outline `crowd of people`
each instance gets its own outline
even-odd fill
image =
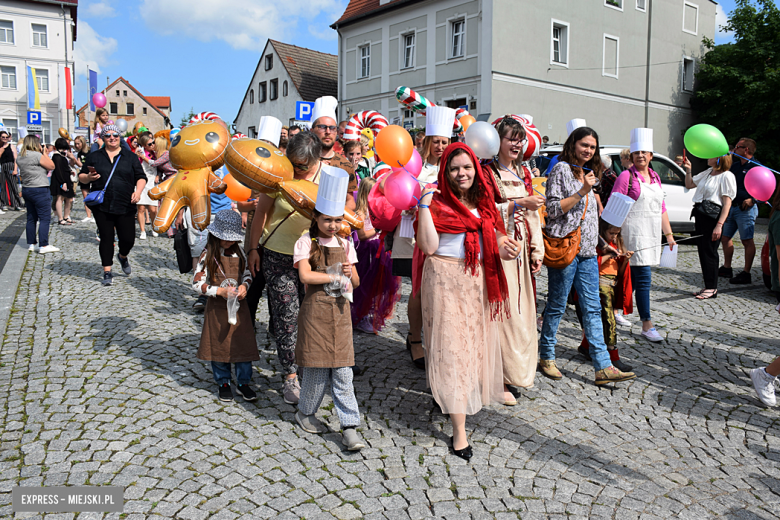
[[[197,358],[210,362],[220,401],[233,401],[232,378],[235,370],[236,392],[248,401],[258,398],[252,387],[252,362],[258,360],[256,314],[265,289],[269,311],[268,330],[275,343],[282,376],[281,394],[286,403],[297,406],[295,421],[306,432],[322,433],[328,430],[314,415],[329,387],[347,450],[358,450],[366,446],[357,430],[361,418],[352,381],[362,370],[354,364],[353,330],[373,335],[382,331],[401,297],[401,279],[409,279],[407,348],[412,364],[424,372],[435,403],[452,422],[452,452],[467,460],[472,456],[465,419],[489,404],[516,405],[518,392],[533,387],[537,372],[555,382],[565,377],[556,364],[557,333],[568,304],[573,304],[584,335],[578,352],[593,366],[595,385],[615,384],[637,376],[619,356],[618,325],[629,325],[635,299],[643,338],[654,343],[664,341],[651,319],[650,298],[653,267],[658,265],[663,248],[676,246],[665,205],[661,178],[652,168],[653,130],[639,127],[630,134],[630,148],[621,153],[622,171],[617,175],[608,157],[601,157],[598,132],[577,118],[568,125],[569,136],[546,175],[546,193],[538,193],[532,180],[539,174],[528,152],[528,130],[522,117],[507,115],[493,123],[501,143],[495,156],[481,159],[452,132],[456,112],[446,107],[427,107],[425,130],[412,136],[421,160],[419,204],[404,211],[391,206],[386,195],[389,175],[376,158],[371,134],[345,141],[333,97],[317,99],[310,128],[288,127],[269,115],[261,119],[257,138],[279,149],[291,163],[294,178],[319,185],[314,215],[305,217],[282,193],[253,191],[249,199],[232,201],[224,194],[210,193],[211,221],[205,231],[195,228],[190,210],[181,211],[169,233],[186,232],[196,294],[193,310],[205,313]],[[127,137],[101,112],[92,138],[57,139],[51,157],[36,136],[26,136],[17,149],[6,132],[0,132],[0,199],[5,208],[27,208],[27,241],[30,249],[43,253],[59,251],[47,242],[53,209],[61,226],[71,225],[76,181],[85,199],[86,221],[96,223],[104,285],[112,285],[115,258],[126,276],[132,273],[129,256],[137,238],[147,240],[146,226],[155,220],[158,203],[148,195],[151,188],[177,173],[169,158],[169,140],[146,131]],[[755,141],[743,137],[730,154],[708,160],[708,169],[694,175],[689,159],[679,156],[687,189],[695,189],[693,210],[703,285],[694,298],[717,298],[719,276],[735,284],[748,283],[755,250],[753,239],[758,204],[747,193],[744,180],[756,150]],[[763,403],[775,405],[773,381],[780,372],[780,360],[751,372],[754,387]],[[772,288],[780,297],[777,257],[780,246],[780,217],[771,212]],[[631,206],[621,223],[601,218],[615,193]],[[744,271],[732,275],[733,237],[738,231],[746,250]],[[547,299],[538,309],[537,277],[544,264],[547,269]],[[345,214],[356,215],[363,228],[343,233]],[[723,245],[725,264],[719,265],[718,246]],[[780,206],[780,189],[771,205]]]

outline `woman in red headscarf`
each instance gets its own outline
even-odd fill
[[[417,255],[424,267],[418,270],[414,286],[418,292],[422,287],[423,328],[426,340],[426,366],[428,383],[434,398],[444,413],[449,415],[453,428],[452,449],[456,455],[467,460],[473,455],[465,429],[465,416],[477,413],[484,405],[504,401],[501,349],[498,339],[497,322],[510,314],[507,284],[501,261],[517,258],[521,250],[520,244],[507,236],[494,202],[496,186],[492,177],[484,174],[473,151],[463,143],[455,143],[447,147],[441,159],[437,186],[428,186],[421,197],[417,226],[417,246],[423,255]]]

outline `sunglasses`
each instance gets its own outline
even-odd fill
[[[144,146],[154,146],[154,141],[150,141]]]
[[[327,125],[319,124],[314,127],[324,132],[334,132],[337,130],[337,126],[331,125]]]
[[[110,138],[119,138],[120,136],[120,134],[118,133],[109,133],[105,134],[105,137]]]
[[[296,169],[303,171],[307,171],[309,168],[310,167],[306,164],[294,163],[291,162],[292,166]]]

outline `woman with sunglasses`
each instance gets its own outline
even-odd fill
[[[112,271],[114,247],[114,232],[118,238],[119,251],[117,258],[125,274],[129,276],[132,272],[128,257],[135,241],[135,225],[136,207],[148,179],[136,157],[120,147],[121,134],[115,125],[105,125],[101,136],[106,145],[99,150],[88,155],[79,175],[79,182],[90,184],[90,192],[104,190],[103,203],[91,207],[98,227],[100,238],[99,250],[103,269],[102,285],[107,286],[113,284],[113,275]]]
[[[158,170],[154,164],[156,159],[156,145],[154,135],[150,132],[145,132],[138,137],[139,145],[134,151],[140,160],[147,179],[147,182],[137,206],[137,218],[140,228],[140,240],[147,240],[147,235],[145,229],[146,222],[153,223],[157,213],[158,202],[151,199],[148,195],[149,190],[156,185],[158,177]],[[158,234],[152,230],[152,236],[157,238]]]
[[[0,202],[3,207],[1,211],[7,209],[16,210],[20,210],[23,204],[18,189],[18,171],[16,163],[17,155],[17,151],[8,132],[4,130],[0,132],[0,170],[2,170],[0,177]]]

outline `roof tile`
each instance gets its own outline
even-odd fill
[[[306,101],[314,101],[320,97],[328,95],[338,97],[338,70],[337,66],[338,60],[337,56],[291,45],[273,40],[269,40],[280,57],[302,99]]]

